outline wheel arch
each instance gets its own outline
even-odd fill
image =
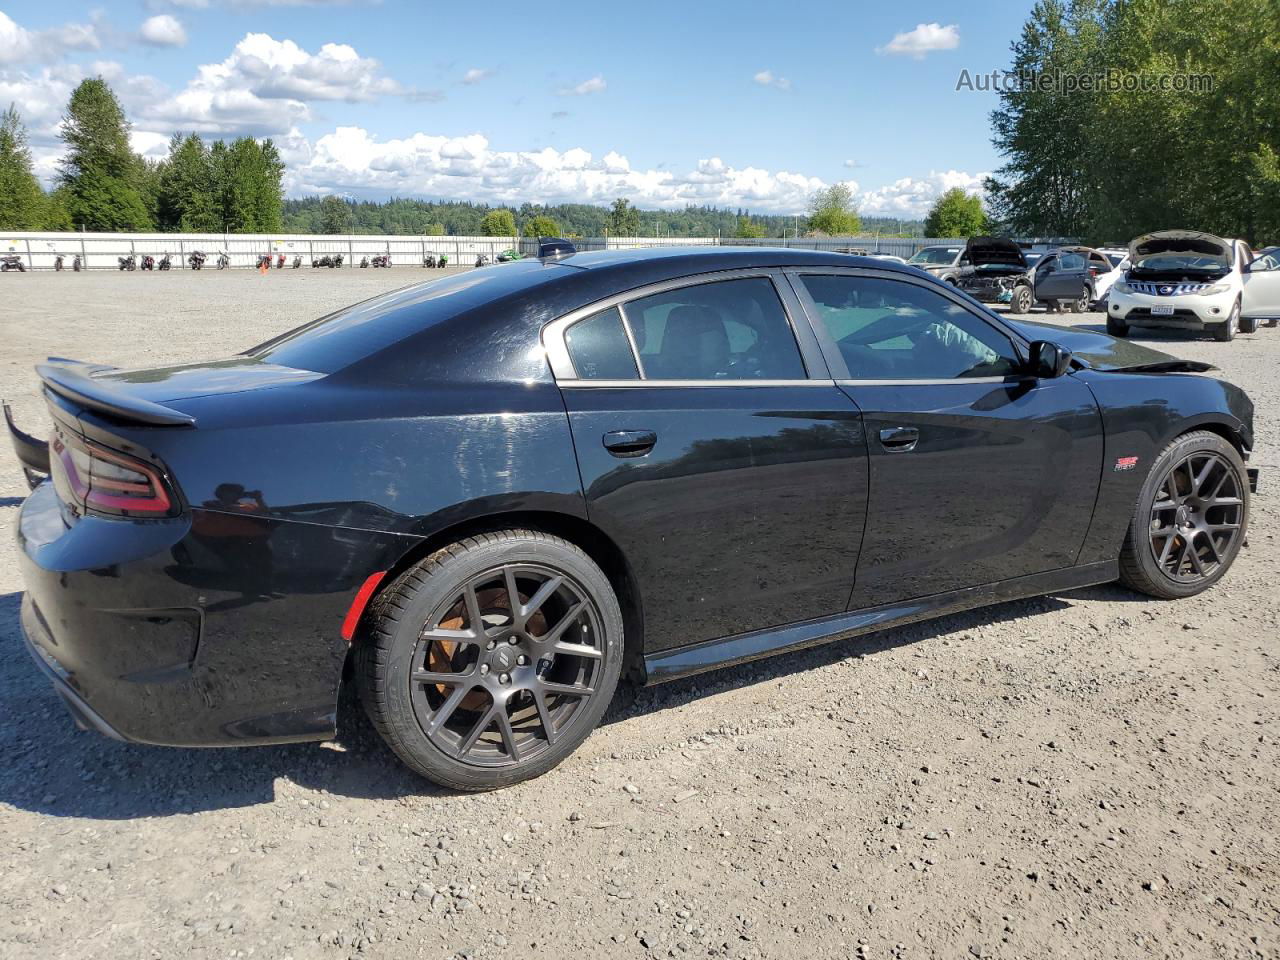
[[[613,588],[623,615],[625,644],[623,675],[639,683],[644,683],[644,627],[643,606],[636,576],[625,554],[610,537],[588,520],[573,515],[551,511],[523,510],[474,515],[433,532],[405,551],[385,573],[365,605],[357,623],[351,650],[359,644],[371,618],[370,611],[376,608],[378,598],[402,573],[442,547],[475,534],[512,529],[532,529],[563,538],[583,551],[602,569]],[[351,658],[348,654],[343,683],[349,678]]]

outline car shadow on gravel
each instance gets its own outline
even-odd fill
[[[452,795],[411,773],[389,752],[346,684],[338,707],[338,737],[334,742],[208,750],[155,747],[121,743],[76,728],[56,694],[22,645],[18,624],[19,593],[0,595],[0,700],[5,706],[0,722],[0,754],[7,759],[0,773],[0,804],[50,816],[119,820],[174,816],[275,802],[290,784],[338,796],[371,799]],[[622,689],[602,723],[624,722],[679,707],[700,698],[782,678],[918,642],[1005,621],[1033,618],[1071,606],[1059,597],[1049,596],[1007,603],[867,635],[653,687]]]

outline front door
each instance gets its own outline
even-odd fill
[[[1034,283],[1035,296],[1039,300],[1049,302],[1065,300],[1077,300],[1083,295],[1087,270],[1084,258],[1079,254],[1066,253],[1059,255],[1051,255],[1046,257],[1037,265]]]
[[[591,522],[601,528],[627,556],[643,603],[646,653],[845,611],[865,519],[867,479],[866,444],[857,407],[831,380],[811,330],[791,324],[799,307],[783,277],[734,273],[643,292],[582,318],[569,316],[547,339],[563,336],[565,358],[574,368],[568,379],[557,371],[571,425]]]
[[[1243,275],[1242,316],[1260,319],[1265,318],[1273,319],[1280,318],[1280,249],[1259,257],[1248,265]]]
[[[1040,381],[1020,374],[1024,366],[1010,336],[994,322],[937,286],[886,275],[797,273],[797,287],[819,330],[830,367],[861,411],[868,440],[870,484],[867,524],[849,609],[946,592],[1074,565],[1088,528],[1099,483],[1102,449],[1099,413],[1088,387],[1070,376]]]

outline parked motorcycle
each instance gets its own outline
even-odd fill
[[[291,267],[292,269],[296,269],[300,268],[302,261],[301,255],[295,255],[292,262]]]
[[[366,256],[361,259],[359,264],[359,268],[369,268],[369,258]]]
[[[343,262],[344,256],[341,254],[333,256],[332,265],[335,268],[341,268]]]
[[[26,267],[19,255],[4,255],[0,257],[0,272],[7,272],[14,270],[21,272],[26,272]]]
[[[80,272],[82,268],[82,263],[81,256],[78,254],[74,256],[72,268],[74,272]]]
[[[136,257],[132,254],[126,257],[118,257],[118,269],[122,271],[133,271],[137,269]]]
[[[165,254],[158,264],[158,269],[162,271],[167,271],[171,269],[171,258],[169,254]]]
[[[447,255],[441,255],[438,260],[437,266],[442,269],[446,267],[448,260]]]
[[[219,254],[217,261],[217,269],[221,270],[230,266],[230,256],[224,251]]]
[[[331,267],[333,266],[332,259],[329,255],[323,255],[318,258],[313,258],[311,264],[312,268]]]
[[[150,255],[143,255],[141,263],[141,269],[145,271],[154,270],[156,263],[155,258]]]
[[[286,261],[286,257],[284,253],[280,253],[277,257],[276,266],[277,269],[283,269]]]
[[[273,258],[271,254],[264,254],[259,256],[255,267],[260,270],[269,270],[272,265]]]
[[[492,262],[487,254],[479,254],[475,262],[475,267],[478,268],[489,264]]]
[[[422,259],[424,260],[422,264],[424,268],[435,268],[437,265],[437,261],[435,255],[428,255]]]
[[[64,268],[64,256],[59,254],[55,256],[54,266],[55,272],[61,272]]]
[[[196,250],[191,253],[188,257],[188,264],[191,270],[201,270],[207,257],[202,251]],[[220,256],[219,263],[219,269],[222,269],[222,259]]]
[[[390,254],[383,254],[372,257],[371,264],[374,268],[390,268],[391,264],[391,258]]]

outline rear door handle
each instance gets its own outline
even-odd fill
[[[655,432],[650,430],[620,430],[605,433],[602,438],[603,445],[614,457],[629,458],[643,456],[652,450],[656,443],[657,437]]]
[[[914,449],[919,439],[919,429],[911,427],[893,427],[880,430],[879,437],[882,447],[889,452],[908,452]]]

